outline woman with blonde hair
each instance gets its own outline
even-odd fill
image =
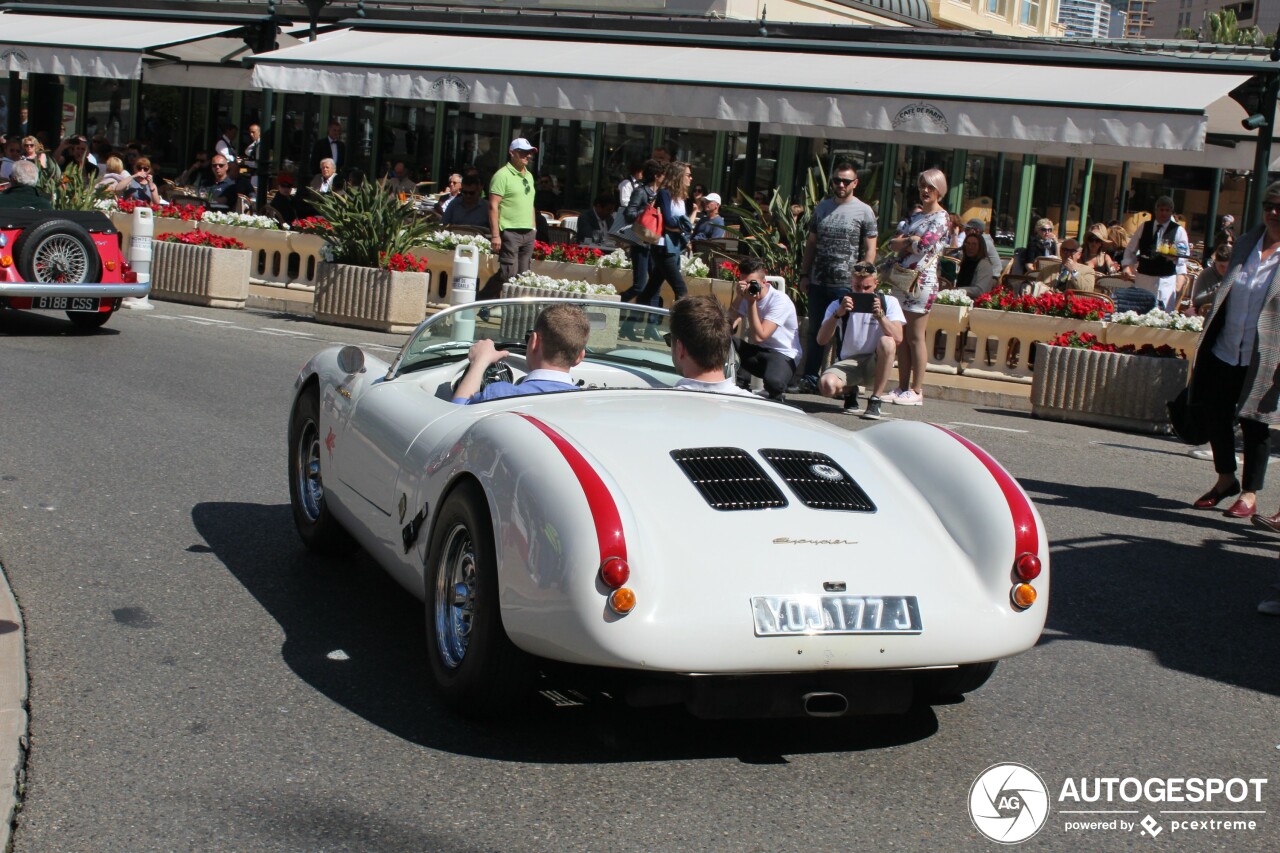
[[[1108,253],[1118,266],[1122,263],[1122,258],[1130,240],[1131,236],[1125,228],[1118,224],[1111,227],[1108,232],[1108,239],[1112,246],[1108,248]]]
[[[1046,218],[1040,218],[1035,223],[1027,245],[1017,253],[1013,273],[1020,275],[1025,274],[1031,270],[1038,259],[1044,257],[1057,258],[1059,253],[1058,242],[1056,236],[1056,230],[1052,221]]]
[[[123,163],[119,156],[112,154],[105,162],[105,172],[102,178],[95,183],[95,188],[105,187],[111,194],[117,194],[127,187],[132,180],[132,176],[125,172]]]
[[[38,167],[42,180],[46,172],[52,175],[54,181],[61,178],[61,169],[54,159],[46,152],[43,146],[35,136],[27,136],[22,139],[23,153],[22,159],[32,161]]]
[[[899,387],[887,395],[887,401],[899,405],[919,406],[923,404],[923,386],[928,357],[926,338],[928,313],[939,289],[937,262],[949,244],[950,216],[941,204],[948,190],[947,178],[940,169],[929,169],[919,174],[917,186],[921,203],[919,211],[912,214],[900,227],[898,235],[889,241],[889,249],[896,254],[884,267],[883,280],[887,279],[906,317],[903,344],[898,348]]]

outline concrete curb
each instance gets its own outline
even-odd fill
[[[28,745],[28,679],[25,650],[25,630],[20,611],[2,566],[0,566],[0,781],[0,851],[10,851],[13,826],[25,783],[25,762]]]
[[[259,294],[251,292],[246,300],[245,307],[309,318],[314,318],[314,309],[312,303],[293,299],[287,299]]]

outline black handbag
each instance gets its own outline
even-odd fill
[[[1172,429],[1178,438],[1189,445],[1200,445],[1208,442],[1208,430],[1201,406],[1190,403],[1190,387],[1185,387],[1176,398],[1167,404],[1167,408]]]

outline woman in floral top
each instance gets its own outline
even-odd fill
[[[948,247],[949,216],[940,204],[948,189],[947,179],[940,169],[929,169],[919,174],[918,187],[921,202],[920,211],[912,214],[889,244],[890,250],[896,253],[895,263],[919,272],[913,285],[908,291],[894,286],[894,293],[907,317],[903,345],[898,349],[899,387],[887,395],[887,401],[897,404],[918,406],[923,404],[923,384],[928,361],[927,334],[927,315],[939,289],[937,271],[938,258]]]

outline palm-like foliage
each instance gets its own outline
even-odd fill
[[[397,196],[386,192],[374,182],[365,181],[342,190],[313,196],[313,204],[318,214],[332,226],[332,231],[320,233],[330,245],[336,262],[365,267],[384,267],[388,257],[406,252],[411,247],[422,244],[430,228],[417,217],[412,204],[400,202]]]
[[[50,170],[41,171],[37,189],[49,197],[54,209],[63,210],[95,210],[97,202],[109,198],[111,194],[106,187],[95,187],[95,182],[74,162],[62,175],[56,175]]]
[[[808,172],[804,197],[799,203],[804,207],[799,216],[792,216],[791,202],[775,188],[767,206],[762,206],[743,190],[737,191],[741,204],[726,207],[729,212],[741,220],[742,247],[745,251],[761,260],[770,274],[782,276],[787,282],[787,291],[802,313],[807,304],[804,295],[795,288],[814,207],[822,200],[827,182],[822,162],[817,162]]]

